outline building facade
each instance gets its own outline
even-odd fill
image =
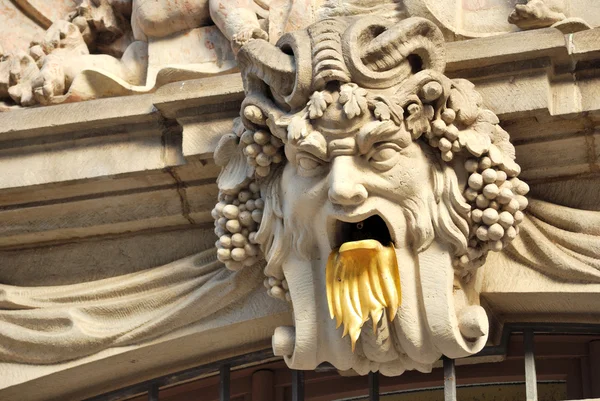
[[[155,1],[121,0],[34,1],[0,1],[0,46],[0,349],[0,400],[161,399],[244,400],[593,399],[600,396],[600,272],[599,109],[600,12],[591,0],[509,2],[476,1],[254,0]]]

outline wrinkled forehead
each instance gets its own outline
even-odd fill
[[[410,135],[401,127],[391,126],[382,127],[382,123],[377,121],[368,123],[362,126],[350,130],[338,129],[333,130],[329,129],[321,129],[313,131],[295,144],[289,143],[285,146],[296,152],[307,152],[323,160],[329,160],[339,155],[343,155],[366,154],[375,144],[382,142],[393,142],[402,147],[406,147],[410,141]]]

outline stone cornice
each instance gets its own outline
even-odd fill
[[[211,209],[217,195],[215,180],[219,170],[211,159],[218,139],[231,130],[232,118],[238,114],[244,90],[238,74],[165,85],[153,94],[11,111],[0,115],[0,218],[4,224],[0,234],[0,251],[4,251],[0,268],[0,281],[13,284],[44,285],[36,270],[19,269],[22,260],[35,260],[35,252],[42,247],[49,253],[59,248],[89,242],[86,252],[102,254],[102,242],[167,233],[176,237],[183,232],[202,233],[210,247]],[[553,28],[448,44],[447,74],[452,77],[465,77],[474,82],[486,105],[499,116],[517,148],[517,159],[523,168],[523,177],[539,187],[558,181],[578,180],[583,177],[597,177],[600,167],[596,158],[599,152],[600,101],[596,93],[600,80],[593,68],[600,59],[600,28],[565,36]],[[483,280],[479,285],[490,309],[500,315],[499,319],[517,320],[531,313],[529,300],[553,299],[561,289],[561,283],[525,272],[522,283],[546,283],[533,294],[525,286],[508,290],[502,281]],[[83,397],[76,376],[69,371],[72,365],[50,367],[46,372],[22,373],[27,369],[22,367],[0,396],[9,400],[17,396],[34,399],[66,394],[52,391],[55,378],[60,378],[71,393]],[[104,386],[115,373],[110,350],[86,360],[86,369],[95,373],[87,384],[92,392],[107,391]],[[151,377],[162,362],[152,350],[170,347],[169,339],[121,351],[117,359],[127,369],[129,356],[141,355]],[[263,317],[268,325],[236,326],[240,333],[256,328],[252,342],[259,348],[267,345],[272,329],[288,318],[283,305],[278,313]],[[210,357],[200,349],[194,363],[175,351],[166,370],[174,371]],[[215,333],[198,330],[181,340],[186,344],[207,338],[217,341]],[[586,305],[594,305],[596,285],[589,285],[590,294],[578,294],[586,300],[575,314],[587,313]],[[546,316],[558,313],[569,315],[568,305],[558,302],[546,308]],[[54,265],[44,267],[60,275],[71,274],[58,255]],[[226,344],[222,354],[236,353],[235,345]],[[150,267],[153,259],[140,260],[140,267]],[[164,249],[164,255],[176,257],[175,250]],[[37,377],[36,387],[26,381]],[[0,372],[12,370],[12,366],[3,366]],[[232,318],[231,322],[246,323],[240,318]]]
[[[0,169],[6,173],[0,183],[0,209],[5,221],[12,221],[10,214],[32,206],[50,209],[52,204],[67,202],[77,209],[86,200],[102,198],[97,207],[118,195],[133,194],[127,203],[143,202],[144,193],[164,191],[174,206],[170,208],[163,205],[145,217],[123,223],[109,218],[109,225],[89,222],[51,233],[54,242],[150,229],[157,230],[190,224],[210,223],[209,206],[216,192],[213,183],[219,171],[210,160],[218,139],[231,129],[232,119],[237,114],[244,93],[239,75],[225,75],[212,78],[174,83],[163,87],[153,94],[103,99],[85,102],[9,111],[0,114]],[[448,44],[447,75],[468,78],[474,82],[486,105],[499,116],[517,148],[517,160],[523,167],[523,177],[534,183],[594,175],[600,168],[593,155],[597,153],[596,127],[600,124],[600,102],[595,90],[600,80],[592,67],[600,57],[600,28],[563,36],[557,29],[549,28]],[[43,217],[28,224],[25,234],[9,225],[0,236],[0,248],[12,248],[46,243],[49,237],[40,227],[53,227]],[[549,151],[556,154],[549,166],[546,155]],[[203,205],[199,210],[193,206],[199,202]],[[124,208],[120,216],[130,214]],[[202,193],[210,198],[203,201]]]
[[[600,28],[566,35],[552,28],[491,37],[448,43],[446,74],[452,77],[464,77],[474,82],[485,103],[505,124],[534,115],[540,119],[567,117],[582,112],[594,116],[600,109],[600,102],[593,92],[593,86],[599,78],[595,76],[593,67],[600,56]],[[25,156],[33,147],[64,141],[84,141],[102,136],[108,144],[115,139],[113,135],[138,133],[142,136],[163,136],[165,128],[171,120],[176,120],[184,131],[181,152],[186,158],[193,157],[208,158],[215,144],[212,135],[219,136],[227,129],[225,122],[239,110],[239,104],[244,97],[241,78],[237,74],[168,84],[153,94],[113,98],[77,103],[17,110],[0,114],[0,147],[3,153],[11,150]],[[4,183],[3,188],[42,184],[51,182],[90,178],[95,175],[82,171],[78,174],[20,182],[11,180]],[[175,165],[182,161],[167,160],[163,158],[139,167],[138,171]],[[119,174],[136,171],[135,167],[128,171],[114,167],[100,175]],[[518,129],[512,139],[518,143],[522,138]],[[512,98],[510,102],[503,101],[508,97]]]

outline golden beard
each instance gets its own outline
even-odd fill
[[[401,285],[395,251],[392,245],[384,246],[379,242],[371,239],[344,243],[339,249],[333,250],[329,256],[326,268],[326,286],[329,309],[331,318],[336,318],[336,329],[343,323],[344,327],[343,337],[350,333],[353,353],[363,325],[371,316],[373,327],[375,331],[385,308],[390,321],[394,319],[401,302]]]

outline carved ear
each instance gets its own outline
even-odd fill
[[[220,192],[230,195],[237,195],[238,192],[244,188],[250,183],[253,173],[253,169],[246,163],[246,158],[240,150],[232,154],[230,159],[226,165],[222,169],[217,179],[217,182]]]
[[[443,73],[445,66],[445,51],[443,34],[432,22],[422,18],[409,18],[389,27],[380,19],[371,17],[362,19],[351,25],[345,33],[343,39],[343,48],[346,63],[352,75],[353,81],[364,87],[381,89],[388,88],[405,80],[412,74],[419,71],[428,69]]]

